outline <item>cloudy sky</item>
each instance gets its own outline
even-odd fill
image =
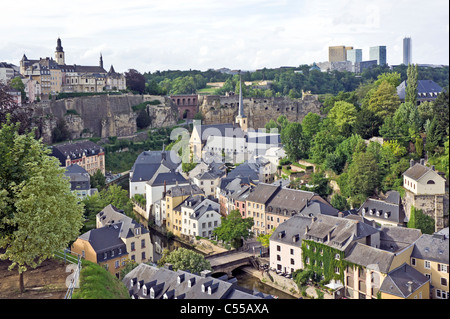
[[[2,33],[0,44],[0,60],[18,65],[24,52],[30,60],[42,57],[54,57],[57,37],[61,38],[67,64],[96,65],[101,51],[107,71],[112,63],[119,73],[134,68],[141,72],[153,72],[157,70],[203,70],[225,67],[232,69],[252,70],[265,67],[295,66],[328,60],[328,46],[344,45],[363,49],[363,60],[369,60],[369,46],[387,45],[387,63],[393,65],[402,63],[402,40],[406,35],[412,38],[412,63],[449,64],[449,0],[221,0],[84,0],[66,1],[44,0],[36,1],[2,0],[0,26]]]

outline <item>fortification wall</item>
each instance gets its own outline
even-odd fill
[[[306,115],[310,112],[320,114],[320,110],[321,104],[315,95],[305,95],[300,99],[291,99],[287,97],[259,98],[247,98],[243,100],[244,106],[244,112],[248,119],[249,126],[255,129],[260,128],[264,128],[265,124],[272,119],[275,120],[281,115],[285,115],[289,121],[301,122]],[[233,123],[238,113],[238,109],[239,97],[235,95],[233,96],[205,96],[200,101],[200,109],[204,117],[203,124]]]
[[[71,139],[96,136],[101,138],[112,136],[127,136],[135,134],[137,131],[136,121],[137,113],[133,111],[132,106],[154,99],[160,100],[162,104],[156,105],[147,105],[147,111],[152,119],[152,127],[157,127],[175,125],[177,121],[177,115],[176,111],[164,97],[160,97],[137,95],[103,95],[87,97],[79,97],[39,102],[31,106],[33,110],[33,115],[36,120],[41,122],[41,127],[42,137],[45,143],[51,143],[51,133],[59,119],[64,118],[67,124]]]

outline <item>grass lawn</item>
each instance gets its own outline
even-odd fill
[[[80,288],[76,289],[71,299],[128,299],[130,298],[127,287],[118,279],[101,266],[83,259],[80,281]]]

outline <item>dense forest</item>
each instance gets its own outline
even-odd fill
[[[314,176],[315,191],[324,196],[332,195],[332,205],[340,209],[347,209],[351,207],[359,207],[368,196],[372,196],[392,190],[397,190],[402,193],[402,173],[407,170],[411,159],[417,160],[427,157],[429,165],[435,165],[437,170],[445,173],[447,180],[449,176],[449,101],[448,87],[432,102],[417,103],[417,81],[421,77],[417,67],[411,66],[407,71],[407,88],[405,101],[400,101],[396,89],[402,80],[402,74],[393,72],[379,74],[376,80],[362,83],[354,91],[328,95],[323,102],[325,117],[310,113],[300,123],[290,122],[283,116],[266,124],[267,129],[275,127],[281,131],[281,139],[289,160],[293,163],[302,158],[316,164],[319,170]],[[327,183],[330,179],[335,180],[341,190],[334,194]],[[377,141],[367,141],[374,137],[382,137]]]
[[[396,66],[391,69],[389,66],[379,66],[367,69],[360,74],[339,71],[323,72],[313,69],[307,65],[301,65],[297,67],[270,69],[265,68],[251,72],[242,72],[242,81],[271,81],[270,88],[261,88],[256,85],[243,88],[244,97],[258,97],[289,96],[293,98],[301,97],[302,90],[310,91],[314,94],[329,94],[336,95],[340,92],[353,92],[360,86],[367,83],[376,81],[379,75],[386,73],[400,73],[400,82],[407,79],[407,66],[403,65]],[[141,86],[140,93],[160,95],[192,94],[199,93],[206,88],[208,83],[217,82],[224,82],[223,87],[208,91],[209,93],[222,95],[229,91],[237,92],[239,76],[220,72],[215,70],[201,71],[194,70],[184,71],[169,70],[165,71],[147,72],[141,75],[141,80],[146,84]],[[431,79],[443,87],[449,86],[449,66],[440,68],[418,67],[418,79]]]

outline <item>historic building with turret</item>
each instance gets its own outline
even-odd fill
[[[20,62],[20,74],[26,79],[39,87],[39,89],[42,96],[64,92],[101,92],[109,90],[122,90],[126,89],[126,82],[124,74],[116,73],[112,65],[108,73],[103,66],[103,58],[100,52],[99,64],[94,66],[86,66],[74,64],[70,65],[65,63],[65,55],[60,38],[58,38],[54,58],[47,57],[34,60],[29,58],[24,54]]]

